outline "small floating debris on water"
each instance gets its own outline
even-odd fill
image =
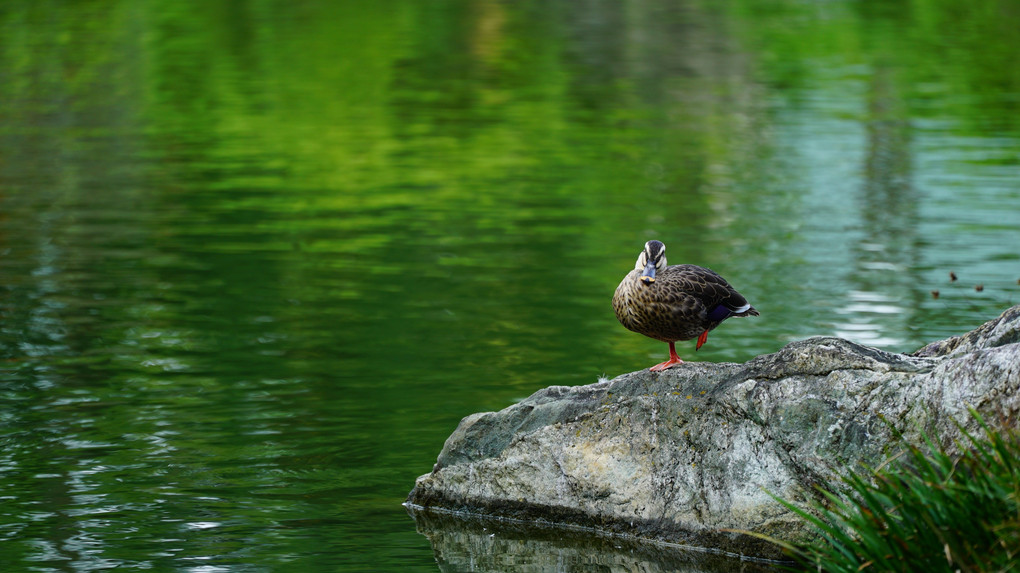
[[[938,299],[939,297],[939,290],[932,290],[931,293],[933,299]]]
[[[957,281],[957,277],[958,278],[954,271],[950,271],[949,273],[950,281],[953,282]]]
[[[975,285],[974,289],[978,292],[982,292],[984,289],[984,288],[983,284],[977,284],[979,285]]]

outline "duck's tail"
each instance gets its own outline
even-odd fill
[[[758,316],[761,314],[754,307],[749,304],[747,304],[735,309],[730,309],[731,315],[739,317],[754,316]]]

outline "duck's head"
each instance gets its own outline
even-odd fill
[[[643,250],[640,254],[635,265],[635,269],[642,272],[639,280],[643,283],[649,285],[655,281],[656,272],[664,270],[667,265],[665,253],[665,245],[661,242],[657,240],[652,240],[647,242]]]

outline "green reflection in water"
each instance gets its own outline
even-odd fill
[[[704,264],[726,275],[762,312],[760,319],[727,322],[701,351],[679,350],[688,359],[739,362],[808,335],[835,334],[900,352],[971,328],[1020,300],[1020,215],[1017,39],[1015,2],[854,4],[749,2],[709,3],[300,2],[6,3],[0,12],[0,368],[0,556],[7,562],[56,569],[127,565],[166,568],[435,570],[431,549],[398,505],[418,475],[429,469],[443,441],[462,415],[504,407],[546,385],[587,383],[662,361],[665,347],[617,325],[608,300],[647,238],[667,242],[671,261]]]

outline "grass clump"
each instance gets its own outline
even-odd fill
[[[795,545],[779,542],[800,566],[821,572],[894,571],[953,572],[1020,572],[1020,437],[1016,431],[999,432],[990,429],[976,413],[972,412],[980,424],[984,435],[975,437],[964,431],[965,440],[957,444],[962,454],[950,455],[926,436],[923,449],[900,440],[906,452],[886,467],[862,472],[852,472],[845,479],[846,490],[840,494],[822,490],[829,503],[815,506],[815,515],[782,500],[778,501],[812,524],[822,537],[813,544]]]

